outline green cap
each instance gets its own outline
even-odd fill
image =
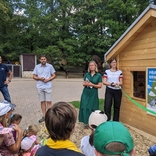
[[[121,154],[119,155],[125,156],[130,154],[127,153],[131,152],[134,147],[134,144],[133,139],[129,131],[122,123],[113,121],[108,121],[104,123],[103,123],[96,128],[94,135],[94,146],[96,150],[103,154],[114,155]],[[111,142],[119,142],[125,145],[126,149],[122,152],[116,152],[110,151],[105,148],[109,143],[113,143]]]

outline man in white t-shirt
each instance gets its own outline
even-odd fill
[[[52,104],[52,83],[51,81],[56,78],[55,70],[53,66],[51,64],[47,63],[47,59],[46,56],[42,55],[41,57],[40,55],[40,64],[36,65],[33,72],[33,77],[35,81],[36,79],[37,83],[37,89],[39,97],[41,103],[41,107],[43,115],[43,116],[39,121],[39,122],[43,122],[45,119],[45,114],[48,109],[51,108]]]

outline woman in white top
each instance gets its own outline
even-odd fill
[[[81,142],[80,149],[85,156],[95,156],[94,150],[95,151],[93,144],[93,138],[94,132],[97,126],[107,121],[107,117],[105,113],[104,115],[104,112],[100,110],[96,110],[94,111],[93,111],[89,117],[89,121],[88,122],[89,126],[92,130],[92,133],[90,135],[86,136],[84,136],[81,140]]]
[[[108,120],[111,120],[111,113],[112,101],[114,105],[113,121],[119,121],[120,107],[121,103],[122,93],[121,89],[122,81],[123,76],[122,71],[117,69],[117,60],[114,58],[110,60],[110,69],[106,70],[103,77],[103,84],[106,85],[105,99],[104,110],[108,118]]]

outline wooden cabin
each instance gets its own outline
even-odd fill
[[[119,39],[115,43],[107,52],[104,57],[107,62],[110,59],[115,57],[118,63],[118,67],[123,73],[123,84],[122,88],[125,93],[133,100],[140,104],[146,108],[156,112],[156,82],[156,5],[150,4],[144,11],[133,23]],[[122,99],[121,109],[120,116],[120,121],[124,123],[139,129],[152,135],[156,135],[156,115],[152,114],[147,111],[142,109],[136,105],[123,94]],[[149,74],[148,70],[149,66],[152,71],[153,85],[154,89],[149,93],[148,86],[149,86],[148,82],[150,82],[148,73]],[[148,103],[153,103],[153,106]]]

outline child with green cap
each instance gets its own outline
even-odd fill
[[[108,121],[98,126],[95,131],[94,135],[94,139],[95,155],[98,156],[108,156],[112,155],[119,156],[135,156],[134,144],[133,139],[129,131],[128,130],[122,123],[113,121]]]

